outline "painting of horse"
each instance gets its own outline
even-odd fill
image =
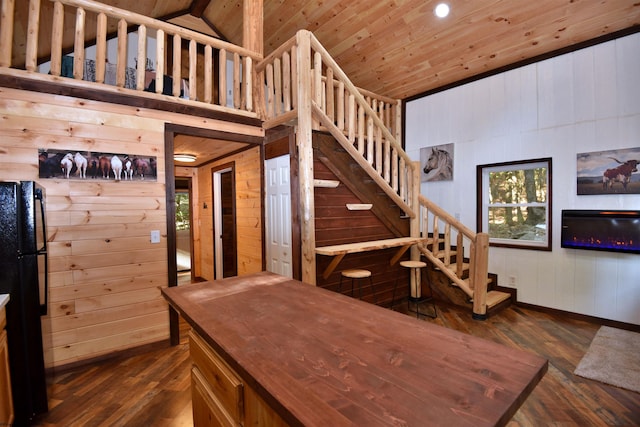
[[[449,181],[453,180],[453,144],[445,144],[443,145],[422,148],[420,151],[420,158],[422,167],[421,174],[421,182],[438,181]]]

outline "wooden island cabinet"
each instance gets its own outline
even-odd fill
[[[250,275],[163,289],[163,295],[191,326],[189,341],[192,362],[192,400],[195,426],[345,426],[349,425],[384,426],[484,426],[505,425],[547,371],[547,361],[535,354],[511,348],[442,327],[304,283],[267,272]]]

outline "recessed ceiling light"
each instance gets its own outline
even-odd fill
[[[191,154],[180,153],[176,153],[175,155],[174,153],[174,159],[175,161],[191,163],[196,161],[196,156]]]
[[[434,10],[435,15],[440,18],[443,18],[449,15],[450,9],[449,5],[445,3],[439,3]]]

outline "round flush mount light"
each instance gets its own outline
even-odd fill
[[[191,154],[180,153],[176,153],[175,155],[174,153],[174,160],[180,162],[184,162],[191,163],[196,161],[196,156]]]
[[[445,18],[449,14],[450,10],[450,8],[448,4],[444,3],[440,3],[435,7],[434,12],[437,17],[441,18]]]

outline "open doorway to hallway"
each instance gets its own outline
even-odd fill
[[[178,277],[178,284],[191,283],[193,276],[192,272],[193,252],[192,222],[191,203],[192,196],[191,191],[191,178],[175,178],[175,206],[176,246],[176,261]]]

